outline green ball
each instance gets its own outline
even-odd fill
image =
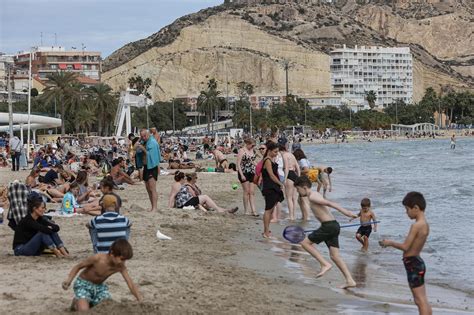
[[[236,184],[232,184],[232,189],[234,190],[238,189],[238,185]]]

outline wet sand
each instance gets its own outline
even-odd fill
[[[154,213],[148,212],[149,202],[143,183],[116,192],[125,200],[122,211],[133,223],[130,241],[134,249],[134,258],[127,263],[131,277],[138,285],[144,296],[144,303],[136,303],[120,275],[114,275],[107,281],[113,300],[95,307],[92,313],[102,314],[217,313],[263,313],[288,314],[299,313],[324,314],[343,313],[347,314],[416,313],[407,287],[371,276],[380,273],[374,265],[361,261],[357,264],[349,259],[348,264],[357,279],[371,289],[359,288],[347,291],[334,289],[342,279],[335,267],[325,278],[314,280],[318,265],[298,247],[281,241],[265,241],[261,239],[262,220],[244,216],[241,204],[241,189],[232,190],[231,185],[237,182],[235,174],[199,173],[198,184],[203,191],[225,207],[238,205],[240,209],[237,215],[210,213],[206,214],[195,211],[172,209],[167,208],[169,188],[173,180],[172,176],[161,176],[158,183],[159,201],[159,211]],[[85,225],[91,217],[77,216],[72,218],[54,218],[61,228],[60,235],[72,255],[72,259],[58,259],[51,257],[14,257],[11,248],[13,232],[5,223],[0,226],[0,267],[2,280],[0,287],[0,314],[8,310],[17,314],[58,314],[67,312],[73,295],[72,288],[65,292],[60,286],[74,264],[93,254],[88,232]],[[6,169],[0,169],[0,184],[5,184],[13,178],[13,173]],[[158,241],[154,235],[158,228],[165,234],[173,237],[172,241]],[[463,306],[458,304],[457,310],[438,309],[439,314],[459,313]],[[14,173],[15,178],[24,180],[28,172]],[[274,235],[280,235],[281,225],[273,225]],[[257,200],[261,205],[262,199],[257,190]],[[434,305],[439,308],[445,308],[442,302]]]

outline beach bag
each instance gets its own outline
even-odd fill
[[[190,193],[187,185],[183,185],[180,189],[176,196],[176,207],[179,208],[183,208],[186,203],[191,199],[193,198],[192,194]]]
[[[262,160],[258,162],[256,166],[255,175],[253,179],[253,183],[258,186],[262,175],[263,165],[263,160]]]
[[[73,214],[75,211],[75,209],[77,206],[76,200],[74,196],[71,192],[69,192],[64,195],[61,208],[61,212],[64,214]]]

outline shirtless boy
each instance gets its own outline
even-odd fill
[[[300,196],[309,198],[310,207],[316,217],[321,223],[320,228],[310,234],[299,244],[320,263],[321,269],[316,277],[321,277],[332,268],[331,263],[325,259],[313,245],[314,243],[318,244],[324,241],[329,249],[331,259],[337,266],[345,277],[346,283],[339,287],[343,289],[357,286],[347,266],[340,256],[339,251],[339,243],[338,238],[340,231],[340,226],[328,208],[329,207],[333,208],[345,215],[352,218],[358,218],[356,215],[337,204],[326,199],[319,193],[311,190],[311,181],[305,176],[300,176],[295,181],[295,186]]]
[[[104,282],[107,278],[116,273],[120,272],[125,280],[131,292],[138,301],[142,301],[142,297],[136,286],[133,282],[129,275],[124,261],[131,259],[133,255],[133,251],[131,246],[126,239],[118,239],[111,246],[108,254],[97,254],[86,259],[73,267],[66,281],[63,282],[62,286],[64,290],[68,289],[71,283],[77,274],[81,269],[85,268],[77,278],[74,284],[74,291],[75,295],[71,308],[80,311],[87,311],[91,307],[95,306],[104,300],[112,298],[108,290],[108,286]]]
[[[423,195],[418,192],[409,192],[404,198],[402,203],[405,207],[407,215],[411,219],[416,221],[411,227],[407,237],[403,243],[398,243],[391,240],[382,240],[378,243],[383,247],[388,247],[390,246],[403,251],[403,260],[407,274],[408,282],[420,315],[428,315],[432,314],[432,310],[427,299],[424,279],[426,268],[423,259],[419,256],[422,250],[429,234],[429,226],[426,220],[425,214],[426,202]]]
[[[374,213],[371,209],[371,202],[369,198],[364,198],[361,202],[361,210],[357,216],[360,217],[360,221],[361,225],[358,229],[356,233],[356,238],[362,245],[361,250],[366,251],[368,250],[369,242],[369,237],[372,231],[372,226],[371,221],[377,221]],[[374,228],[374,232],[377,232],[377,224],[373,222]]]
[[[322,166],[316,168],[320,171],[319,172],[317,180],[317,192],[320,192],[322,186],[323,190],[323,197],[326,198],[326,193],[327,191],[331,192],[332,190],[332,184],[330,176],[333,170],[331,167],[320,167]]]

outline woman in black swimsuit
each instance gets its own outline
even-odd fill
[[[283,183],[279,181],[278,172],[278,164],[272,160],[278,155],[278,145],[270,141],[267,145],[267,150],[264,157],[262,176],[263,182],[262,193],[265,199],[265,211],[263,220],[264,222],[264,231],[263,235],[266,239],[272,237],[270,229],[269,231],[270,222],[274,209],[278,202],[282,202],[284,199],[283,191],[284,187]]]
[[[255,185],[253,182],[254,180],[256,164],[255,165],[256,156],[254,150],[255,142],[252,138],[248,138],[244,140],[245,145],[239,150],[237,157],[237,164],[238,178],[241,183],[243,190],[243,202],[245,214],[249,215],[258,216],[256,211],[255,200]]]
[[[292,221],[296,219],[295,212],[298,198],[298,194],[294,186],[294,182],[300,175],[300,169],[297,161],[293,154],[287,151],[286,144],[279,144],[279,150],[282,156],[284,164],[284,176],[285,194],[288,204],[289,216],[289,220]],[[307,218],[303,210],[303,219],[307,221]]]

